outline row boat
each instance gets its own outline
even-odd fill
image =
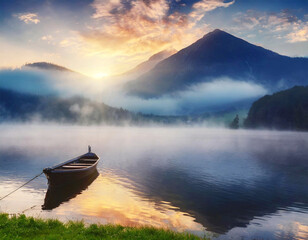
[[[74,182],[74,184],[62,185],[49,185],[45,196],[44,203],[42,206],[42,210],[51,210],[57,207],[63,203],[68,201],[74,198],[81,193],[90,186],[99,175],[98,171],[96,169],[95,172],[86,178],[79,181]]]
[[[48,180],[48,184],[52,186],[55,185],[65,185],[80,181],[87,178],[93,174],[97,171],[96,167],[99,161],[99,157],[94,153],[91,152],[91,148],[89,145],[88,153],[82,155],[72,159],[65,162],[49,168],[45,168],[43,171],[45,175]]]

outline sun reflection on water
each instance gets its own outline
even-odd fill
[[[195,218],[186,213],[181,212],[176,208],[172,206],[167,202],[163,202],[157,203],[137,194],[129,180],[115,175],[110,170],[100,175],[89,187],[87,191],[73,199],[69,203],[64,203],[58,208],[54,210],[57,215],[69,215],[73,212],[75,216],[78,215],[85,216],[85,220],[93,219],[93,217],[100,222],[103,223],[119,224],[127,226],[135,226],[148,225],[163,228],[170,228],[179,231],[189,230],[190,231],[204,231],[203,226],[195,221]]]

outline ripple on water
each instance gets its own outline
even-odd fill
[[[0,157],[0,196],[12,190],[38,173],[44,168],[83,153],[89,143],[102,160],[98,168],[100,176],[84,190],[61,203],[54,209],[47,211],[41,210],[47,187],[47,180],[42,176],[1,203],[1,211],[15,213],[25,211],[29,215],[44,217],[56,217],[64,221],[83,219],[88,222],[115,223],[127,225],[147,224],[160,227],[168,227],[179,231],[188,230],[203,235],[204,229],[221,234],[217,239],[225,239],[242,237],[249,239],[259,238],[264,239],[305,239],[307,232],[308,201],[307,176],[308,163],[306,157],[308,153],[308,133],[264,131],[236,131],[195,128],[129,128],[49,126],[33,126],[29,127],[0,125],[1,134]]]

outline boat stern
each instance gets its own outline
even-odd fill
[[[45,168],[44,167],[43,172],[45,175],[49,174],[52,170],[52,168]]]

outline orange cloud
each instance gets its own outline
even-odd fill
[[[138,53],[147,52],[159,51],[164,48],[172,46],[176,48],[180,48],[194,40],[202,36],[204,32],[200,34],[200,30],[195,27],[197,23],[201,20],[205,13],[213,10],[219,7],[227,7],[235,2],[224,3],[224,0],[216,0],[200,1],[194,4],[190,13],[175,12],[170,13],[169,1],[165,0],[133,0],[128,3],[118,0],[95,0],[92,6],[95,11],[92,17],[96,23],[96,27],[89,28],[88,31],[81,33],[86,41],[96,44],[96,46],[101,48],[102,52],[118,54],[130,55]]]
[[[20,20],[26,23],[26,24],[35,23],[33,24],[37,24],[41,21],[38,19],[38,15],[35,13],[25,13],[27,14],[23,14],[18,16],[19,20]]]
[[[296,26],[294,30],[290,33],[287,35],[288,41],[292,43],[297,42],[301,42],[308,41],[308,24],[301,26]]]
[[[228,7],[234,3],[236,1],[234,0],[231,2],[225,3],[224,1],[218,0],[203,0],[194,4],[193,7],[194,11],[191,12],[190,15],[193,18],[198,21],[199,21],[202,19],[206,12],[212,11],[213,10],[219,7]]]

